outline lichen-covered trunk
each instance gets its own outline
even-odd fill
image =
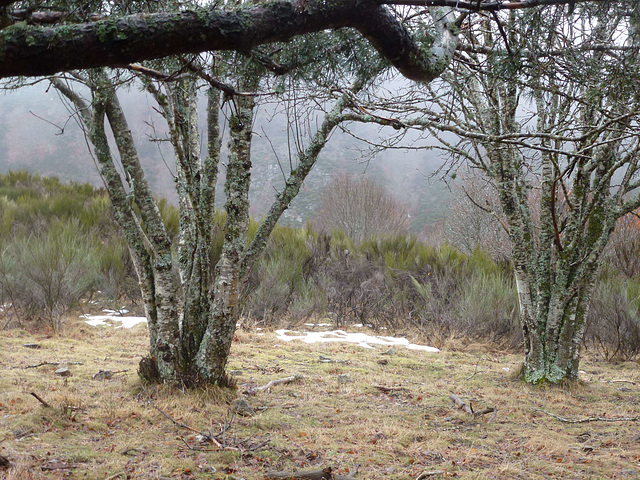
[[[556,384],[566,380],[577,380],[578,376],[581,349],[589,300],[593,289],[593,283],[588,283],[577,289],[577,294],[568,298],[553,291],[549,302],[536,302],[538,295],[547,295],[540,290],[538,285],[533,292],[530,282],[523,278],[522,273],[516,272],[516,281],[519,298],[520,316],[525,342],[525,353],[523,375],[526,382],[535,384],[547,382]],[[541,305],[547,305],[542,309],[536,307]]]
[[[216,384],[222,386],[228,383],[225,372],[228,357],[239,314],[240,274],[249,220],[249,195],[251,160],[250,150],[255,102],[251,96],[244,96],[236,99],[237,110],[230,120],[230,155],[227,167],[225,186],[226,199],[225,208],[227,216],[225,227],[225,236],[221,256],[215,268],[213,288],[208,323],[195,362],[199,375],[204,382]]]

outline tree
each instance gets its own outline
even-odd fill
[[[475,175],[467,175],[462,178],[457,177],[452,187],[453,194],[448,213],[443,222],[447,241],[464,253],[470,255],[477,249],[481,249],[491,254],[492,257],[498,260],[505,260],[511,258],[511,247],[495,186],[484,176],[476,173]]]
[[[150,356],[140,363],[140,373],[149,379],[193,385],[203,383],[226,385],[225,366],[238,317],[240,288],[279,218],[297,193],[332,131],[343,119],[343,114],[370,79],[388,67],[380,62],[367,62],[354,56],[353,44],[348,49],[340,42],[352,40],[338,34],[334,43],[339,72],[327,79],[334,93],[328,99],[330,108],[305,148],[299,148],[283,187],[251,242],[247,240],[249,213],[248,193],[251,180],[251,140],[256,101],[271,68],[282,74],[278,61],[297,57],[291,80],[299,83],[306,65],[312,67],[319,53],[314,40],[300,42],[292,49],[282,47],[268,56],[256,51],[204,58],[180,57],[142,65],[128,65],[156,101],[166,121],[176,160],[176,182],[180,211],[180,229],[177,248],[173,248],[138,158],[136,147],[118,98],[117,86],[130,82],[126,73],[102,68],[73,72],[63,77],[51,77],[52,84],[76,109],[91,143],[114,208],[114,213],[127,241],[139,280],[150,332]],[[229,104],[229,156],[226,163],[224,240],[219,258],[212,258],[212,223],[216,180],[221,161],[218,111],[223,102]],[[209,89],[207,157],[201,159],[196,107],[197,82],[206,83]],[[456,39],[451,35],[448,15],[437,19],[438,30],[433,47],[438,49],[437,55],[451,56]],[[382,7],[378,14],[407,40],[400,47],[407,47],[408,35],[389,11]],[[111,151],[107,126],[115,138],[117,153]],[[427,67],[414,50],[414,63]],[[18,24],[7,30],[12,31],[31,28]],[[84,87],[90,91],[90,99],[80,95]],[[389,53],[397,46],[387,45]]]
[[[528,0],[521,2],[464,2],[441,0],[420,1],[418,12],[390,9],[379,0],[297,0],[293,2],[277,0],[227,9],[223,6],[179,8],[171,3],[165,12],[127,15],[128,3],[115,2],[106,9],[107,18],[89,9],[104,6],[100,1],[67,12],[10,9],[17,1],[1,0],[0,77],[49,74],[91,67],[121,67],[144,73],[165,82],[180,80],[179,88],[156,96],[167,119],[178,164],[178,188],[181,195],[181,241],[176,260],[140,163],[109,72],[99,69],[70,75],[91,89],[91,101],[86,101],[63,80],[54,80],[55,87],[74,104],[85,124],[109,192],[117,219],[125,233],[140,280],[151,336],[151,358],[140,366],[150,375],[166,381],[226,383],[224,369],[236,321],[239,282],[265,244],[272,227],[296,193],[335,125],[349,118],[345,112],[362,102],[355,97],[370,79],[371,68],[356,58],[348,59],[358,67],[349,72],[352,88],[330,86],[339,95],[306,149],[298,154],[298,167],[293,169],[251,245],[245,245],[248,210],[247,193],[250,180],[250,144],[254,101],[251,91],[259,86],[260,79],[244,66],[234,87],[217,79],[217,75],[195,68],[213,89],[213,104],[220,99],[220,90],[234,103],[230,121],[231,143],[227,168],[225,244],[215,267],[207,259],[210,235],[207,228],[212,214],[213,184],[219,160],[214,123],[209,124],[210,139],[208,157],[202,161],[197,153],[198,142],[193,98],[194,83],[186,75],[194,64],[194,57],[183,58],[178,69],[166,73],[136,62],[183,53],[193,54],[213,50],[237,50],[253,65],[281,74],[311,65],[317,66],[348,51],[352,45],[314,43],[313,54],[289,63],[279,63],[280,44],[269,51],[258,46],[276,42],[287,42],[296,36],[346,27],[356,28],[386,60],[408,78],[428,83],[439,76],[448,65],[455,52],[459,28],[470,13],[576,2],[572,0]],[[108,142],[105,119],[114,134],[124,176],[120,176]],[[457,18],[442,5],[465,9]],[[395,5],[416,3],[411,0],[388,2]],[[424,12],[428,12],[433,21],[424,22]],[[366,114],[367,122],[378,117]],[[417,24],[416,31],[405,27]]]
[[[343,175],[334,178],[325,188],[321,196],[319,212],[316,222],[319,229],[329,232],[334,229],[340,229],[350,237],[354,242],[359,243],[376,235],[389,236],[407,234],[409,229],[409,212],[407,206],[400,202],[390,194],[384,186],[367,177],[355,179],[347,175]]]
[[[408,78],[421,81],[431,81],[439,75],[449,62],[455,48],[458,26],[468,13],[550,5],[574,4],[577,0],[526,0],[511,2],[471,2],[452,0],[336,0],[329,2],[318,0],[274,0],[227,9],[217,3],[205,7],[195,6],[179,11],[175,5],[167,7],[167,12],[126,15],[121,8],[113,8],[111,16],[91,11],[95,6],[91,1],[70,12],[53,12],[48,5],[38,12],[31,2],[23,9],[8,7],[21,3],[14,0],[2,0],[0,16],[0,55],[0,77],[47,75],[65,71],[104,66],[118,67],[136,62],[180,54],[227,50],[250,52],[259,45],[288,41],[298,35],[346,27],[356,28],[391,63]],[[384,4],[426,7],[446,6],[464,11],[457,22],[441,22],[446,33],[438,39],[422,31],[413,36]],[[259,58],[269,58],[256,52]]]
[[[437,136],[454,161],[451,170],[462,160],[486,176],[498,193],[510,238],[525,346],[524,379],[530,383],[559,382],[577,378],[587,311],[603,253],[618,219],[640,206],[640,137],[638,130],[640,107],[637,85],[640,75],[638,22],[640,15],[638,4],[607,2],[602,4],[577,6],[571,19],[557,11],[515,11],[471,22],[465,30],[457,62],[437,81],[420,91],[414,87],[404,99],[385,100],[367,109],[392,112],[387,116],[353,115],[352,120],[372,121],[393,126],[423,128]],[[423,107],[424,98],[436,99]]]

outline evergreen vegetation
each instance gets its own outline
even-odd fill
[[[492,340],[516,349],[521,343],[516,294],[510,264],[496,261],[480,249],[467,256],[449,245],[433,247],[408,236],[373,238],[358,244],[339,230],[330,235],[316,233],[309,225],[305,228],[276,227],[266,251],[250,272],[242,290],[243,321],[272,326],[310,321],[329,321],[337,326],[363,324],[392,330],[414,329],[438,344],[453,336],[464,336],[469,340]],[[109,202],[104,191],[80,184],[62,184],[58,180],[20,172],[0,176],[0,206],[2,259],[0,265],[0,299],[14,308],[4,310],[5,320],[2,325],[39,319],[52,329],[61,329],[65,311],[99,293],[109,300],[130,302],[138,299],[137,282],[126,246],[111,218]],[[585,344],[609,358],[633,358],[640,353],[640,280],[615,265],[616,250],[608,252],[612,259],[601,272],[593,300]],[[175,250],[177,243],[178,209],[162,200],[158,204]],[[217,212],[214,221],[211,260],[215,264],[221,253],[225,215]],[[257,230],[257,223],[251,221],[247,242],[251,241]]]

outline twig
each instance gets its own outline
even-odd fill
[[[261,391],[270,390],[270,388],[277,385],[291,383],[299,380],[304,377],[301,375],[297,374],[292,376],[276,380],[272,380],[265,385],[260,387],[251,387],[244,391],[245,394],[250,395],[254,395]]]
[[[409,392],[409,389],[405,387],[389,387],[381,385],[373,385],[373,387],[385,393],[396,392]]]
[[[609,383],[629,383],[636,386],[637,382],[629,380],[607,380],[604,382]]]
[[[474,412],[471,406],[464,403],[458,396],[454,394],[449,394],[449,398],[455,405],[458,408],[465,411],[467,413],[472,415],[475,413]]]
[[[415,480],[423,480],[429,477],[434,476],[442,476],[445,472],[442,470],[434,470],[430,471],[427,471],[423,472],[415,478],[417,479]]]
[[[177,426],[191,431],[199,434],[206,438],[211,438],[211,436],[189,426],[185,424],[179,422],[174,419],[162,410],[151,401],[149,401],[150,405],[152,406],[159,412],[167,419]]]
[[[115,480],[116,478],[121,477],[121,476],[126,478],[126,472],[120,472],[116,474],[115,474],[104,479],[105,480]]]
[[[600,417],[596,416],[588,417],[581,419],[569,419],[541,409],[533,409],[536,411],[543,413],[552,417],[564,423],[574,424],[578,424],[594,422],[598,421],[605,422],[615,422],[622,421],[635,422],[640,421],[640,416],[632,417]]]
[[[30,394],[40,402],[44,407],[48,408],[52,408],[50,404],[49,404],[45,401],[37,394],[34,392],[30,392]]]
[[[332,480],[330,479],[339,480],[355,480],[355,478],[350,476],[344,476],[332,473],[332,467],[327,467],[322,470],[312,471],[306,471],[288,472],[284,471],[280,472],[267,472],[264,477],[265,479],[270,480],[282,479],[285,480]]]
[[[475,417],[478,417],[490,413],[494,413],[494,417],[497,410],[495,407],[488,407],[478,411],[474,411],[471,401],[467,406],[456,394],[450,394],[449,396],[450,400],[454,403],[456,407]]]
[[[29,365],[22,368],[25,368],[23,369],[33,368],[37,368],[41,366],[50,365],[54,366],[65,365],[82,365],[85,363],[81,362],[50,362],[46,361],[38,364]]]

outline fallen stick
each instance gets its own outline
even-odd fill
[[[454,394],[450,394],[449,399],[454,403],[456,407],[475,417],[476,417],[496,412],[496,407],[488,407],[482,410],[474,411],[471,401],[468,405],[463,402],[458,396]]]
[[[51,408],[51,405],[49,404],[45,401],[37,394],[34,392],[30,392],[30,396],[31,395],[39,401],[43,406],[47,408]]]
[[[463,410],[467,413],[473,415],[474,413],[472,408],[468,405],[463,402],[458,396],[454,394],[450,394],[449,399],[454,403],[457,408]]]
[[[415,480],[423,480],[429,477],[434,476],[440,476],[444,475],[445,472],[442,470],[433,470],[431,471],[427,471],[423,472],[415,478],[417,479]]]
[[[575,424],[587,423],[599,421],[604,422],[615,422],[622,421],[635,422],[640,421],[640,416],[632,417],[599,417],[595,416],[591,417],[587,417],[582,419],[569,419],[541,409],[533,409],[536,411],[543,413],[552,417],[564,423]]]
[[[322,470],[312,471],[282,472],[267,472],[264,478],[267,480],[356,480],[354,477],[335,474],[332,473],[332,467],[327,467]]]
[[[271,387],[283,384],[291,383],[299,380],[303,378],[303,375],[297,374],[292,376],[276,380],[272,380],[263,386],[259,387],[251,387],[246,389],[243,393],[250,395],[254,395],[259,392],[264,391],[270,391]]]
[[[408,388],[404,387],[391,387],[380,385],[373,385],[373,387],[383,392],[383,393],[398,392],[405,392],[409,393],[410,392]]]
[[[54,366],[65,365],[83,365],[83,362],[50,362],[47,361],[36,364],[30,365],[23,367],[24,369],[33,368],[37,368],[41,366],[50,365]]]

